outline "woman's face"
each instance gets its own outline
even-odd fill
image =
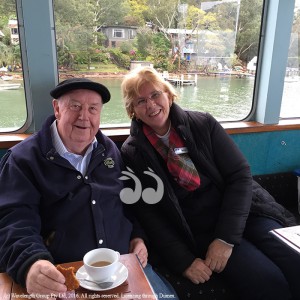
[[[156,133],[160,135],[164,135],[168,130],[170,123],[169,114],[172,101],[170,98],[168,93],[155,86],[150,83],[146,83],[141,86],[138,97],[133,101],[133,106],[136,118],[139,119],[152,128]]]

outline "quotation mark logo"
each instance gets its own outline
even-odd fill
[[[121,173],[125,175],[118,178],[121,180],[128,180],[132,179],[135,183],[135,189],[130,188],[126,188],[122,189],[120,193],[120,197],[121,201],[127,204],[134,204],[142,197],[143,201],[149,204],[155,204],[159,202],[162,198],[164,192],[164,188],[162,180],[156,175],[152,169],[148,167],[148,171],[144,171],[143,173],[152,177],[156,180],[157,184],[157,189],[147,187],[149,188],[142,189],[142,185],[140,181],[136,175],[135,175],[133,170],[128,167],[126,167],[128,171],[122,171]]]

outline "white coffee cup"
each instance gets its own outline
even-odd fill
[[[96,281],[105,281],[109,279],[117,271],[118,263],[120,257],[120,253],[111,249],[107,248],[99,248],[90,251],[85,254],[83,258],[83,262],[87,273],[89,277]]]

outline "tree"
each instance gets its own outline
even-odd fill
[[[14,17],[12,18],[16,19],[16,5],[15,0],[4,0],[0,1],[0,16],[6,16],[7,18]]]
[[[88,0],[80,0],[82,1],[74,0],[70,0],[66,1],[62,0],[54,0],[55,20],[59,22],[60,25],[69,25],[69,27],[81,25],[83,27],[88,27],[92,28],[94,23],[93,16],[93,4],[90,4]]]
[[[206,13],[202,10],[192,5],[188,7],[188,13],[186,23],[186,28],[194,30],[200,28],[201,24],[205,23],[203,21]]]
[[[135,58],[152,59],[159,60],[161,66],[163,58],[166,62],[171,53],[174,56],[175,49],[179,58],[188,39],[198,46],[198,53],[223,56],[232,56],[232,47],[234,39],[233,33],[237,33],[235,52],[240,60],[248,61],[257,54],[258,48],[262,6],[263,0],[239,0],[235,2],[219,2],[208,11],[204,11],[200,9],[202,1],[198,0],[67,0],[54,0],[55,17],[59,64],[71,68],[75,62],[84,62],[89,65],[95,54],[101,47],[104,37],[100,32],[100,27],[108,25],[126,25],[138,27],[138,35],[130,51],[138,49],[135,53]],[[9,18],[15,18],[16,14],[15,0],[1,0],[0,5],[0,30],[5,33],[5,37],[1,39],[1,57],[9,57],[13,52],[13,57],[18,57],[17,52],[10,43],[8,23]],[[169,29],[192,29],[192,34],[171,34]],[[298,46],[297,39],[292,39],[291,51],[295,54]],[[295,16],[294,28],[300,24],[299,17]],[[196,30],[198,35],[192,35]],[[237,23],[238,11],[240,15]]]
[[[226,3],[223,3],[215,6],[209,11],[214,14],[215,19],[217,20],[218,26],[221,30],[228,30],[235,31],[238,20],[239,7],[237,6],[240,5],[236,2],[230,2]]]
[[[124,18],[126,24],[134,26],[144,26],[145,24],[145,19],[144,17],[147,13],[148,7],[146,3],[146,0],[129,0],[127,1],[129,8],[129,14],[126,16]]]
[[[152,41],[153,33],[150,27],[145,26],[143,27],[138,28],[137,33],[137,48],[140,55],[140,59],[145,59],[149,54],[149,49],[151,49],[153,40]]]
[[[174,56],[174,52],[176,48],[175,46],[176,42],[176,37],[170,33],[168,29],[173,28],[178,28],[180,16],[179,7],[180,9],[180,0],[171,0],[167,1],[155,0],[147,0],[148,8],[144,15],[145,20],[151,25],[153,32],[158,32],[162,33],[167,41],[169,41],[172,53],[172,56]],[[177,46],[177,50],[179,53],[179,49]]]
[[[236,48],[235,52],[240,60],[246,62],[250,61],[253,57],[257,55],[259,43],[261,22],[261,18],[263,2],[262,0],[254,0],[250,1],[246,0],[242,0],[241,3],[239,19],[237,31],[237,35]]]
[[[177,28],[178,21],[179,15],[178,9],[180,2],[180,0],[171,0],[167,1],[155,0],[149,0],[147,1],[148,7],[147,14],[145,14],[145,18],[147,21],[164,30],[170,28]]]
[[[4,1],[0,1],[0,29],[5,36],[1,38],[0,45],[0,66],[3,64],[7,65],[11,65],[20,64],[21,62],[20,49],[19,45],[12,45],[10,37],[10,28],[8,27],[8,23],[10,19],[16,20],[16,5],[15,0],[6,0]]]
[[[87,0],[93,9],[93,23],[95,27],[94,31],[97,32],[102,26],[106,25],[110,25],[123,24],[123,19],[129,12],[130,8],[126,0]]]
[[[0,66],[2,66],[13,65],[15,60],[14,59],[13,47],[6,45],[0,41]]]
[[[220,28],[216,14],[211,12],[205,12],[202,10],[194,6],[189,6],[188,11],[186,26],[186,28],[188,28],[192,30],[192,31],[199,30],[219,30]]]
[[[168,69],[168,59],[165,58],[167,58],[169,54],[169,50],[171,46],[170,41],[168,41],[162,33],[158,33],[153,36],[153,41],[151,45],[153,47],[149,49],[149,53],[151,53],[151,57],[154,63],[154,68]]]
[[[288,66],[293,67],[299,68],[300,64],[300,55],[299,57],[300,49],[300,10],[299,10],[295,13],[294,20],[292,30],[291,40],[290,42],[289,55]]]
[[[87,0],[86,1],[70,0],[67,2],[63,0],[55,0],[54,10],[55,9],[56,28],[57,44],[58,48],[59,64],[68,68],[72,68],[76,59],[76,55],[79,55],[80,52],[86,52],[87,61],[88,67],[90,63],[91,48],[97,41],[97,36],[94,30],[95,25],[94,22],[94,12],[93,5]]]

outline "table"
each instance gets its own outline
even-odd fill
[[[141,267],[137,258],[134,254],[120,255],[120,262],[126,266],[128,270],[128,278],[123,284],[113,289],[105,291],[91,291],[81,287],[75,291],[75,293],[65,295],[65,299],[71,300],[76,299],[86,300],[95,299],[112,299],[121,300],[128,299],[126,300],[145,299],[157,299],[152,288]],[[5,273],[0,273],[0,300],[16,300],[33,299],[27,294],[26,289],[17,284]],[[75,273],[83,264],[82,260],[63,264],[60,265],[67,267],[73,266],[75,269]],[[40,299],[48,299],[46,298],[42,298],[41,294]],[[39,299],[39,297],[35,298]]]
[[[273,236],[299,254],[300,254],[300,225],[296,225],[298,226],[293,226],[280,228],[272,230],[270,232]]]

